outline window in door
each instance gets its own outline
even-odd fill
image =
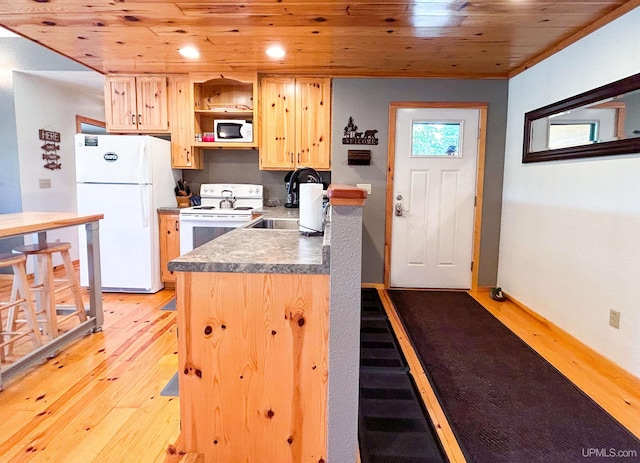
[[[462,121],[445,121],[441,122],[427,121],[412,121],[412,151],[411,155],[417,157],[430,157],[435,156],[439,157],[443,156],[448,157],[461,157]]]

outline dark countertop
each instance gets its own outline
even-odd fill
[[[242,227],[235,229],[200,247],[169,262],[168,267],[170,271],[189,272],[273,273],[292,274],[329,274],[330,236],[330,223],[326,224],[324,236],[305,236],[296,229],[286,230],[255,229]],[[298,209],[289,209],[280,206],[276,207],[265,207],[261,212],[265,217],[278,218],[298,218]]]
[[[171,206],[173,207],[167,206],[165,207],[161,207],[157,208],[157,212],[160,213],[179,213],[180,210],[181,209],[176,206]]]
[[[298,209],[290,209],[286,208],[282,205],[277,206],[273,207],[264,206],[261,210],[256,209],[256,211],[269,217],[298,217]],[[164,206],[156,208],[158,213],[179,213],[182,208],[175,206]]]

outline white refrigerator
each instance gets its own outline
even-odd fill
[[[155,293],[164,287],[160,278],[159,241],[157,207],[176,206],[174,188],[180,172],[171,169],[171,155],[170,142],[156,137],[131,135],[97,135],[77,134],[75,140],[77,199],[77,211],[82,214],[103,213],[105,218],[99,221],[100,252],[102,291],[112,292]],[[87,258],[80,252],[80,278],[82,286],[88,286]],[[79,247],[83,250],[86,246],[85,230],[79,230]]]

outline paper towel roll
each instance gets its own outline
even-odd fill
[[[299,183],[299,230],[301,233],[314,234],[323,232],[322,221],[323,185],[320,183]]]

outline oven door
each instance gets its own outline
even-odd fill
[[[250,221],[250,216],[231,216],[219,217],[181,214],[179,219],[180,221],[180,255],[184,254]]]

